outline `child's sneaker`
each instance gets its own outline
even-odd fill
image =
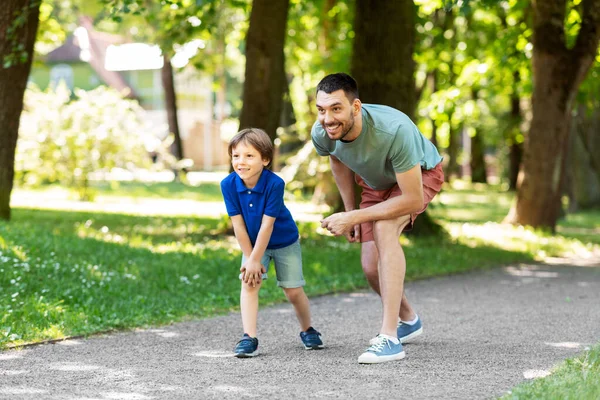
[[[250,337],[248,334],[244,333],[243,337],[237,344],[234,351],[235,357],[242,358],[254,357],[254,356],[258,355],[258,339]]]
[[[322,335],[312,327],[309,327],[306,331],[300,332],[300,336],[304,345],[305,349],[309,350],[312,349],[316,350],[317,349],[321,349],[325,347],[320,337]]]
[[[397,336],[401,343],[406,343],[410,340],[418,336],[423,333],[422,325],[421,321],[419,317],[417,317],[417,321],[412,325],[407,324],[399,321],[397,328]]]
[[[399,360],[405,357],[405,352],[403,351],[403,347],[400,341],[396,344],[387,337],[380,334],[371,341],[371,346],[358,358],[358,362],[362,364],[369,364],[380,363],[390,361]]]

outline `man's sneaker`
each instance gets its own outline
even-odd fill
[[[382,335],[378,335],[372,342],[371,346],[358,358],[358,362],[362,364],[371,364],[399,360],[405,357],[402,344],[399,342],[396,344],[391,341],[388,337]]]
[[[258,355],[258,339],[250,337],[248,334],[244,333],[243,337],[237,344],[234,351],[235,357],[242,358],[254,357],[254,356]]]
[[[419,317],[417,317],[417,321],[412,325],[407,324],[400,321],[397,327],[397,334],[398,338],[402,343],[406,343],[410,340],[422,334],[423,330],[421,321]]]
[[[317,349],[321,349],[325,347],[321,339],[321,334],[312,327],[309,327],[306,331],[300,332],[300,336],[304,345],[305,349],[309,350],[312,349],[316,350]]]

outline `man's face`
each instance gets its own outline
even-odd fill
[[[355,119],[360,111],[360,101],[356,98],[351,104],[342,89],[328,94],[321,90],[317,94],[316,101],[318,112],[318,121],[326,131],[328,136],[332,140],[340,140],[346,138],[348,141],[354,139],[354,133],[348,137],[346,136],[354,129]]]

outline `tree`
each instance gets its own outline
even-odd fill
[[[413,57],[415,34],[415,16],[416,10],[413,2],[408,0],[379,2],[371,2],[367,0],[357,0],[356,5],[354,29],[355,33],[351,63],[351,74],[357,81],[359,85],[359,94],[362,101],[366,103],[375,103],[388,105],[402,111],[411,117],[414,117],[417,94],[414,75],[415,71],[415,64]],[[426,212],[415,226],[414,232],[418,234],[426,234],[439,231],[441,228],[432,221]],[[395,23],[381,23],[388,20]]]
[[[14,161],[20,118],[23,106],[24,93],[31,68],[33,49],[36,38],[39,22],[40,0],[5,0],[0,8],[0,60],[2,64],[0,71],[0,219],[9,220],[11,215],[10,204],[10,198],[13,186],[14,172]]]
[[[251,127],[263,128],[274,141],[276,137],[276,131],[279,126],[281,113],[285,79],[284,58],[284,46],[289,0],[254,0],[252,6],[249,29],[246,38],[246,56],[245,79],[243,89],[243,104],[240,117],[240,129]]]
[[[351,75],[358,81],[361,100],[367,103],[375,103],[384,104],[400,110],[412,118],[416,105],[415,78],[414,80],[415,65],[413,58],[415,31],[415,6],[411,0],[374,2],[363,0],[356,0],[356,6],[354,27],[355,33],[351,63]],[[387,23],[382,21],[393,21],[393,23]]]
[[[568,8],[566,0],[533,1],[533,56],[532,60],[533,78],[532,119],[524,151],[523,180],[517,194],[516,206],[507,220],[519,224],[548,229],[554,232],[561,209],[561,200],[570,130],[571,115],[574,99],[582,82],[593,63],[600,39],[600,0],[584,0],[575,8]],[[569,36],[565,24],[567,20],[576,20],[581,19],[578,35],[573,36],[573,46],[569,47]]]

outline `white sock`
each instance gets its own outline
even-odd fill
[[[383,334],[379,334],[379,336],[386,338],[390,341],[394,343],[394,344],[398,344],[399,342],[398,338],[396,337],[391,336]]]
[[[401,321],[402,323],[410,325],[414,325],[418,320],[418,315],[415,314],[415,318],[413,320],[409,321]]]

